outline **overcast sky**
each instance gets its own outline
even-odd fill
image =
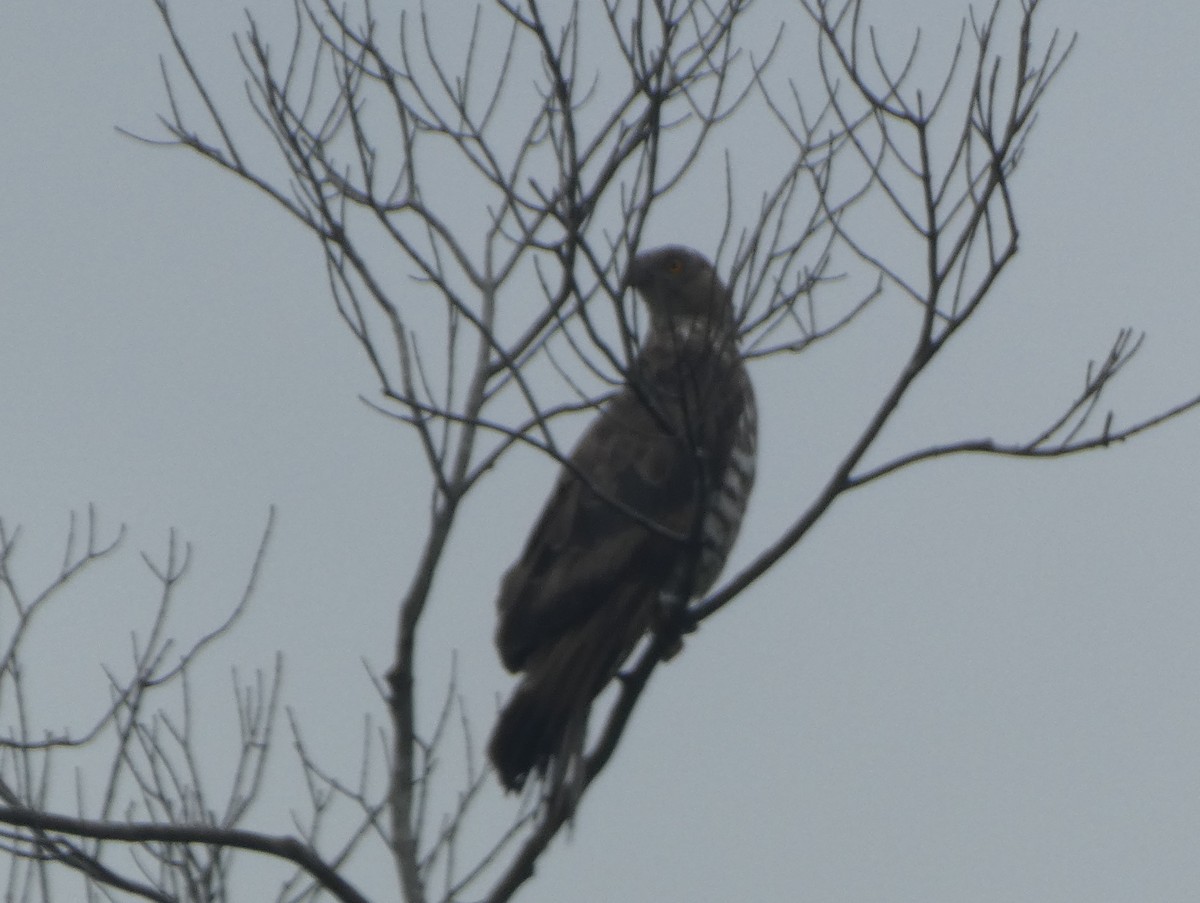
[[[520,900],[1044,901],[1200,900],[1199,415],[1104,452],[1049,463],[973,458],[925,464],[844,499],[785,562],[687,642],[686,652],[657,674],[614,761],[588,797],[571,841],[558,840]],[[408,478],[420,465],[412,438],[356,400],[375,391],[369,370],[332,310],[317,244],[259,195],[184,152],[153,149],[117,134],[114,125],[152,134],[164,102],[156,59],[166,44],[150,2],[74,4],[9,0],[0,32],[0,161],[8,180],[0,206],[0,517],[25,529],[16,574],[33,589],[56,567],[70,512],[95,503],[105,526],[129,525],[126,549],[46,631],[33,685],[47,728],[103,701],[101,662],[122,662],[155,590],[136,551],[161,558],[171,526],[196,550],[177,630],[193,637],[237,600],[271,504],[279,524],[252,612],[208,666],[211,718],[232,732],[228,670],[269,667],[276,649],[286,655],[286,692],[321,755],[352,773],[364,711],[380,712],[366,671],[387,668],[398,597],[415,563],[426,491]],[[1200,392],[1200,219],[1199,6],[1178,0],[1153,4],[1152,14],[1117,0],[1046,0],[1042,25],[1079,33],[1079,45],[1044,106],[1016,181],[1022,250],[968,336],[902,409],[893,447],[964,433],[1013,440],[1033,433],[1123,326],[1149,335],[1111,400],[1120,426]],[[427,704],[448,676],[453,646],[480,734],[508,683],[490,647],[495,586],[553,477],[550,465],[531,462],[485,494],[461,535],[427,630]],[[735,565],[786,522],[827,475],[837,434],[864,418],[870,364],[828,347],[805,363],[795,385],[759,378],[763,463]],[[206,59],[236,86],[235,57],[223,37],[242,24],[238,3],[210,2],[192,25]],[[926,24],[964,7],[948,0],[903,5]],[[253,827],[288,832],[287,805],[257,812]],[[384,898],[390,874],[348,875]],[[294,776],[288,745],[281,742],[272,767]],[[659,223],[650,244],[680,240]]]

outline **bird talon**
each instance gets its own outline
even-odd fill
[[[672,637],[663,652],[661,658],[664,663],[672,660],[683,650],[683,640],[681,635],[677,634]]]

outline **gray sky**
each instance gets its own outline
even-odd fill
[[[801,547],[734,605],[708,623],[654,680],[615,759],[589,796],[570,842],[558,841],[520,898],[529,901],[794,899],[808,901],[1182,901],[1200,898],[1200,555],[1199,417],[1102,453],[1053,462],[960,459],[923,465],[841,500]],[[286,691],[320,755],[353,773],[364,711],[380,712],[363,665],[387,668],[397,600],[420,540],[425,491],[405,478],[420,465],[412,439],[355,400],[375,389],[366,365],[334,314],[316,244],[263,198],[184,152],[149,149],[113,132],[114,125],[151,133],[164,102],[156,66],[165,43],[150,3],[64,5],[15,0],[0,31],[0,162],[8,176],[0,223],[0,518],[26,529],[17,572],[32,589],[57,565],[69,513],[94,501],[106,525],[129,524],[128,548],[45,632],[47,659],[33,686],[49,728],[104,700],[99,663],[126,660],[129,638],[155,593],[135,550],[161,556],[171,526],[196,547],[177,630],[193,637],[237,599],[271,503],[280,520],[256,604],[236,635],[212,657],[209,715],[231,730],[228,667],[268,667],[277,648],[287,656]],[[1109,400],[1124,424],[1200,391],[1198,171],[1200,8],[1177,0],[1139,17],[1124,2],[1047,2],[1042,26],[1080,32],[1080,44],[1044,107],[1016,182],[1022,251],[967,336],[905,403],[886,447],[896,449],[961,435],[1028,436],[1081,385],[1085,368],[1125,325],[1148,331],[1147,344]],[[490,649],[493,591],[553,475],[532,459],[479,494],[476,512],[506,511],[465,524],[426,633],[429,701],[448,674],[451,645],[480,735],[508,682]],[[811,356],[785,386],[758,370],[764,461],[735,566],[791,516],[826,475],[844,435],[865,417],[873,375],[833,346]],[[233,50],[219,42],[242,23],[237,3],[212,3],[188,25],[235,87]],[[286,805],[259,810],[254,828],[288,831]],[[272,760],[282,782],[296,775],[286,742]],[[389,874],[350,874],[366,889],[387,888]],[[904,4],[930,18],[957,3]],[[678,239],[660,225],[652,244]]]

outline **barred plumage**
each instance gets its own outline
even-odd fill
[[[710,586],[720,572],[736,538],[745,512],[756,471],[757,411],[748,381],[743,391],[744,407],[735,427],[734,442],[729,461],[725,467],[716,496],[702,522],[704,546],[696,583],[702,586],[701,593]]]
[[[754,478],[757,425],[753,391],[738,350],[731,297],[708,261],[689,249],[670,247],[640,255],[631,266],[627,282],[639,291],[651,314],[651,332],[629,371],[627,385],[603,410],[576,446],[522,552],[503,580],[498,600],[497,646],[505,666],[524,676],[498,720],[488,751],[505,788],[520,790],[531,771],[547,779],[546,795],[561,799],[564,787],[579,781],[589,708],[637,643],[658,622],[665,601],[700,597],[714,582],[738,533]]]

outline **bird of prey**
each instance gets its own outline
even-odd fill
[[[522,675],[492,734],[488,752],[502,784],[510,791],[520,790],[532,772],[545,780],[548,799],[570,785],[580,791],[589,708],[643,636],[654,631],[666,613],[707,592],[722,567],[738,532],[754,479],[757,423],[753,391],[736,344],[737,333],[731,295],[707,259],[688,248],[669,246],[637,256],[628,269],[627,283],[638,291],[649,313],[650,330],[628,371],[625,386],[596,417],[568,458],[521,554],[503,578],[498,597],[497,647],[506,669]]]

